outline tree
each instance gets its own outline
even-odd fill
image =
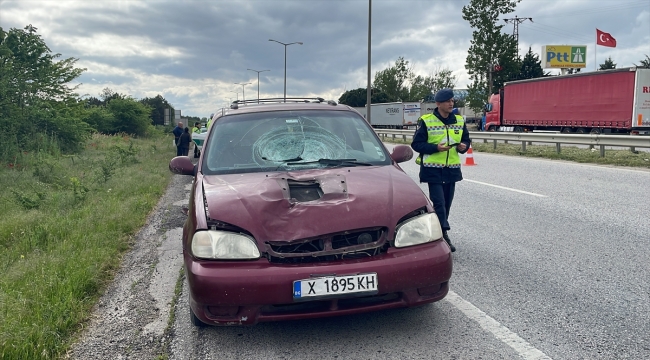
[[[431,99],[434,94],[441,89],[446,88],[452,89],[455,87],[457,80],[450,69],[437,67],[428,77],[422,78],[419,76],[414,79],[410,90],[411,98],[415,101]]]
[[[519,61],[516,41],[512,35],[502,33],[501,31],[504,25],[497,25],[500,15],[512,12],[521,0],[471,0],[469,5],[464,6],[462,10],[464,20],[468,21],[470,25],[474,30],[465,66],[473,83],[468,87],[469,92],[468,99],[470,108],[477,112],[482,110],[487,98],[489,86],[489,72],[493,70],[493,92],[496,93],[503,83],[517,78],[521,65]],[[499,68],[494,69],[493,64],[498,64]]]
[[[389,102],[406,100],[409,94],[409,90],[406,86],[407,81],[411,80],[413,76],[409,63],[401,56],[396,60],[395,65],[383,70],[376,72],[374,78],[373,87],[387,94]]]
[[[639,65],[635,64],[633,64],[637,67],[650,69],[650,58],[646,53],[645,58],[645,59],[640,60],[640,64]]]
[[[72,58],[54,61],[62,55],[52,53],[40,36],[36,34],[36,28],[29,24],[23,30],[12,28],[2,40],[5,54],[12,54],[2,59],[2,63],[9,66],[11,70],[7,83],[10,87],[10,102],[22,110],[36,99],[49,100],[65,100],[74,96],[74,91],[79,85],[70,88],[67,84],[81,75],[86,69],[76,68],[74,66],[78,59]]]
[[[148,106],[141,103],[131,98],[120,99],[118,98],[112,100],[108,103],[107,108],[114,117],[115,119],[111,133],[118,133],[122,132],[135,135],[142,136],[146,135],[148,129],[151,124],[151,115],[152,109]]]
[[[541,66],[541,61],[537,54],[533,53],[530,46],[528,51],[522,60],[520,72],[519,79],[529,79],[547,76],[547,74],[543,70]]]
[[[611,56],[607,58],[603,64],[599,64],[599,70],[616,69],[616,63],[614,63],[611,57]]]
[[[47,143],[59,151],[72,152],[80,150],[91,129],[80,118],[84,108],[77,101],[75,91],[78,86],[69,86],[70,82],[80,76],[85,69],[74,67],[78,59],[70,58],[59,60],[60,54],[54,54],[37,33],[37,28],[29,25],[22,29],[11,28],[7,33],[0,27],[0,126],[3,130],[0,134],[0,159],[11,158],[21,151],[41,150]]]
[[[396,60],[395,65],[384,70],[378,71],[375,75],[373,86],[388,96],[387,102],[398,101],[419,101],[428,98],[434,92],[443,88],[453,88],[456,83],[456,78],[448,68],[438,68],[433,71],[430,76],[424,77],[420,75],[416,76],[408,61],[401,57]],[[372,100],[373,104],[376,101]]]
[[[170,109],[170,114],[174,113],[174,109],[172,105],[168,103],[168,101],[160,94],[153,98],[145,98],[140,100],[141,104],[147,105],[152,108],[152,121],[154,125],[164,125],[164,115],[165,109]]]
[[[365,107],[367,100],[367,93],[366,88],[357,88],[359,89],[349,90],[345,92],[339,97],[338,102],[342,104],[348,105],[354,107]],[[372,89],[371,99],[371,103],[380,103],[389,102],[387,94],[376,89]]]
[[[114,128],[116,121],[115,117],[106,107],[102,106],[91,106],[86,112],[82,118],[82,120],[90,126],[96,131],[100,133],[107,134],[113,133]]]

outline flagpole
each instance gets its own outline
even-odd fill
[[[597,38],[595,44],[594,53],[594,57],[595,71],[597,71],[597,49],[598,35],[598,31],[597,32]],[[599,29],[595,29],[597,30]]]

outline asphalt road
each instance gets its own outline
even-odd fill
[[[478,153],[474,153],[476,166],[463,167],[464,181],[459,183],[450,217],[452,239],[459,250],[455,254],[450,296],[439,302],[422,307],[327,319],[259,324],[251,327],[197,329],[189,323],[186,282],[176,306],[169,347],[170,359],[403,359],[545,359],[641,359],[650,357],[650,292],[648,268],[650,261],[650,171],[608,167]],[[411,160],[401,166],[417,182],[418,167]]]

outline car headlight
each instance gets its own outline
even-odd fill
[[[438,240],[442,238],[442,230],[437,215],[434,213],[429,213],[408,220],[398,227],[394,243],[396,248],[406,247],[421,244]]]
[[[211,231],[200,231],[195,233],[192,239],[191,247],[192,253],[195,257],[205,259],[218,259],[222,260],[243,259],[256,259],[260,258],[260,252],[255,242],[251,237],[241,234],[222,231]]]

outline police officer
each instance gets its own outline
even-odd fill
[[[419,181],[428,183],[429,194],[443,231],[443,237],[450,247],[452,253],[456,250],[447,233],[450,228],[448,218],[455,191],[455,183],[462,180],[461,161],[459,154],[465,153],[470,146],[471,142],[463,117],[452,113],[454,108],[453,90],[445,88],[437,92],[434,98],[437,107],[433,110],[433,114],[424,114],[418,121],[418,126],[411,145],[414,151],[420,154],[415,160],[420,166]]]
[[[212,121],[212,119],[214,116],[214,114],[210,114],[210,115],[207,122],[206,127],[206,129],[209,129]]]

